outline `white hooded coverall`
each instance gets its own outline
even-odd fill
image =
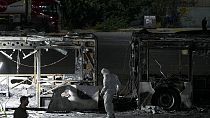
[[[115,117],[114,112],[113,102],[112,104],[114,94],[116,94],[118,92],[121,85],[120,81],[119,80],[117,75],[110,73],[108,69],[103,68],[101,71],[101,72],[103,75],[103,87],[101,91],[101,94],[105,96],[103,96],[104,100],[104,104],[105,110],[107,113],[107,118],[113,118]]]

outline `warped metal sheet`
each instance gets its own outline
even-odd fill
[[[69,112],[73,110],[90,110],[97,109],[98,107],[99,92],[99,88],[95,86],[81,85],[67,85],[58,88],[54,90],[54,92],[47,110],[49,112]]]

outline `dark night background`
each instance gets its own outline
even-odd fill
[[[41,55],[41,73],[46,74],[71,74],[75,72],[75,54],[74,50],[68,50],[68,54],[66,56],[54,50],[50,49],[48,51],[44,50],[42,50]],[[19,68],[17,73],[17,51],[17,50],[12,54],[13,59],[11,60],[4,56],[5,55],[0,54],[0,61],[4,63],[3,64],[1,71],[1,74],[33,74],[34,72],[34,56],[32,55],[25,59],[23,59],[23,52],[26,54],[28,54],[33,51],[31,50],[21,50],[20,55],[20,63]],[[7,50],[6,53],[11,54],[12,52],[12,50]]]
[[[179,11],[177,11],[177,6],[182,6],[184,3],[180,0],[125,0],[61,0],[61,6],[63,15],[63,20],[64,26],[71,29],[80,28],[95,28],[95,29],[107,31],[108,30],[115,30],[119,28],[124,28],[135,25],[142,26],[144,21],[143,20],[144,16],[147,15],[155,15],[157,18],[157,22],[159,22],[162,26],[166,25],[166,16],[173,16],[173,22],[170,27],[174,27],[180,22],[178,21]]]
[[[144,23],[144,16],[156,16],[156,26],[159,27],[200,27],[201,25],[200,23],[203,17],[206,16],[208,20],[209,16],[208,13],[210,4],[208,0],[61,0],[61,10],[63,18],[62,17],[63,28],[70,29],[93,29],[105,31],[116,30],[120,28],[137,27],[143,27]]]

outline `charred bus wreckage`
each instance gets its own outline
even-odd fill
[[[1,67],[0,82],[1,105],[2,107],[7,108],[17,108],[19,103],[20,96],[29,96],[30,103],[29,104],[29,108],[44,108],[50,111],[65,111],[75,109],[97,109],[98,97],[98,93],[99,89],[96,87],[97,83],[96,72],[97,74],[97,41],[95,35],[90,33],[70,33],[68,34],[39,35],[11,36],[5,35],[0,37],[0,63]],[[64,106],[70,106],[67,108]]]
[[[37,35],[18,36],[18,35],[11,36],[6,34],[0,37],[0,67],[1,71],[0,78],[0,91],[2,108],[17,108],[19,103],[18,98],[23,95],[30,97],[29,108],[43,108],[50,112],[69,112],[73,110],[90,110],[101,109],[103,103],[99,96],[100,86],[98,86],[98,70],[97,39],[93,33],[73,33],[71,34]],[[208,94],[210,81],[208,80],[209,74],[209,65],[210,43],[208,31],[162,31],[154,29],[144,29],[133,33],[130,44],[130,58],[127,62],[130,68],[130,77],[127,83],[122,90],[119,97],[113,100],[116,109],[136,109],[138,106],[141,110],[149,106],[158,106],[165,110],[176,110],[182,108],[190,108],[196,105],[209,105],[210,103]]]
[[[139,107],[143,107],[147,104],[160,107],[166,110],[176,110],[182,108],[190,108],[196,105],[210,105],[209,97],[206,95],[209,94],[210,90],[208,86],[210,84],[209,77],[209,68],[210,40],[208,31],[164,31],[153,29],[143,30],[133,33],[132,36],[130,62],[131,77],[130,82],[133,90],[137,91],[138,105]]]

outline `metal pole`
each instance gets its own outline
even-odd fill
[[[60,8],[61,10],[60,6],[61,8],[60,2],[59,0],[57,7],[58,19],[58,32],[61,32],[61,28],[62,18],[62,14]]]
[[[138,83],[137,88],[138,86],[137,90],[138,88],[137,92],[138,91],[137,95],[138,93],[138,109],[141,109],[141,104],[140,97],[141,99],[140,92],[140,84],[142,75],[142,71],[141,66],[142,66],[141,57],[141,51],[142,51],[139,45],[142,43],[140,43],[141,41],[142,40],[138,41],[136,41],[137,45],[137,54],[138,52],[137,56],[138,54],[137,60],[138,64],[137,65],[137,72],[136,70],[137,74],[136,76],[137,76]]]
[[[147,42],[146,53],[146,57],[147,63],[146,61],[147,65],[147,71],[146,69],[147,75],[147,81],[149,81],[149,50],[148,43],[150,42]]]
[[[25,13],[24,17],[25,19],[25,23],[29,22],[28,21],[27,16],[28,18],[28,0],[23,1],[26,3],[24,3],[25,5]]]
[[[5,77],[7,78],[8,88],[8,93],[7,91],[8,96],[6,97],[10,97],[10,87],[9,89],[10,84],[8,83],[10,83],[9,76]]]
[[[25,0],[25,23],[29,23],[31,20],[31,4],[32,6],[31,0]]]
[[[82,45],[81,52],[82,64],[80,65],[81,67],[81,80],[84,80],[84,57],[85,53],[84,48]]]
[[[40,107],[40,85],[39,81],[40,83],[41,71],[41,49],[38,49],[37,53],[36,54],[36,94],[37,106]]]
[[[95,80],[94,85],[97,86],[99,85],[98,80],[98,61],[97,63],[98,59],[98,44],[97,40],[98,42],[97,38],[94,42],[95,46],[94,51],[94,76],[93,74],[94,78],[94,82]]]
[[[192,47],[193,49],[192,45],[194,44],[191,44],[191,45],[188,51],[189,51],[189,76],[188,74],[189,78],[189,81],[192,87],[192,92],[191,94],[192,98],[191,96],[192,103],[193,101],[193,87],[194,89],[193,84],[193,51]]]

